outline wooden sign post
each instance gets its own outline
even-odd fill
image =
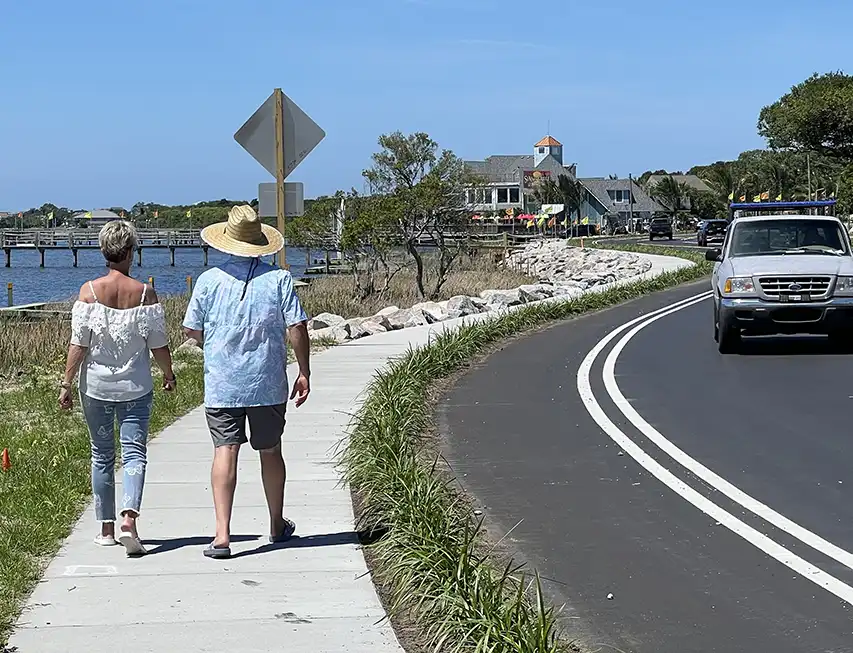
[[[284,111],[282,90],[278,88],[274,90],[275,104],[275,150],[276,172],[276,208],[277,228],[281,234],[285,235],[285,168],[284,135]],[[283,247],[278,256],[279,267],[283,269],[289,269],[286,258],[286,247]]]

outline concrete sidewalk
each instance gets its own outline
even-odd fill
[[[116,649],[122,653],[201,652],[257,653],[271,651],[325,653],[402,651],[373,588],[353,527],[354,518],[348,489],[341,486],[331,457],[368,383],[388,360],[427,342],[433,334],[489,315],[485,314],[355,340],[316,355],[312,360],[312,396],[300,410],[291,407],[283,444],[288,467],[286,514],[297,522],[297,537],[282,545],[267,544],[268,523],[257,454],[247,447],[242,450],[232,531],[233,559],[219,562],[202,557],[202,550],[211,540],[214,525],[209,476],[212,448],[202,409],[196,409],[169,427],[151,442],[140,532],[151,554],[139,559],[127,559],[123,547],[100,548],[92,540],[97,530],[91,505],[81,518],[30,599],[8,646],[18,653],[78,653]],[[685,260],[646,255],[654,264],[647,277],[691,264]],[[295,379],[293,366],[287,372]]]

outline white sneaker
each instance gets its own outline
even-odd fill
[[[116,546],[118,543],[114,537],[115,536],[106,536],[102,534],[98,534],[94,539],[94,543],[99,546]]]
[[[119,536],[119,541],[125,548],[128,556],[139,556],[147,554],[147,551],[141,541],[138,537],[129,532],[122,531]]]

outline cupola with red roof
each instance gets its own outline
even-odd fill
[[[563,163],[562,144],[550,135],[549,135],[537,142],[534,148],[534,166],[538,167],[542,161],[551,155],[562,167]]]

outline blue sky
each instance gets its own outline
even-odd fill
[[[148,0],[144,2],[31,0],[5,3],[0,28],[0,210],[18,210],[48,202],[85,209],[138,202],[187,203],[216,198],[252,198],[269,175],[233,141],[233,134],[278,85],[326,130],[327,137],[289,179],[304,182],[307,197],[361,185],[361,175],[382,132],[423,130],[463,158],[480,158],[493,153],[527,153],[548,128],[564,145],[566,162],[577,162],[582,176],[639,174],[646,169],[676,169],[736,156],[741,150],[763,146],[756,132],[757,112],[813,72],[850,69],[851,52],[840,28],[853,22],[853,4],[829,0],[748,0],[708,3],[620,0],[540,0],[537,4],[503,0],[241,0]]]

